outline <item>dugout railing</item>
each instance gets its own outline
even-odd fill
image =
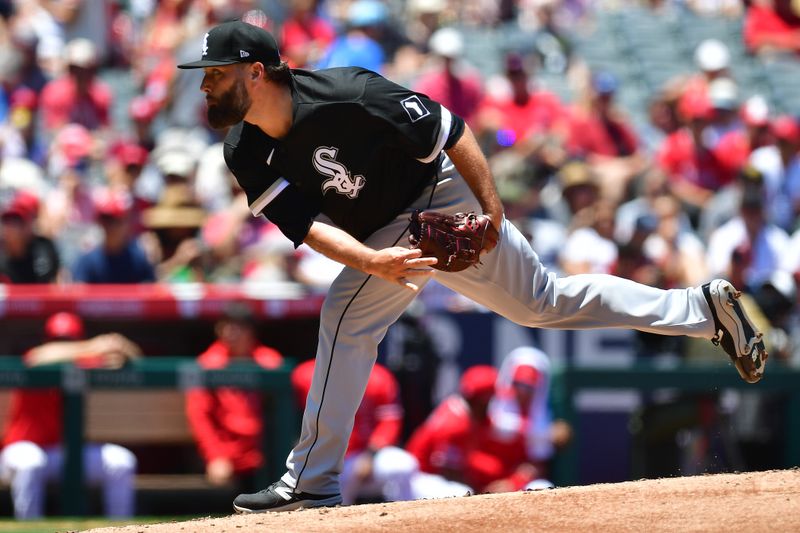
[[[578,391],[603,389],[612,390],[634,390],[645,392],[670,389],[684,393],[706,393],[734,389],[759,393],[785,393],[787,397],[784,425],[785,431],[783,466],[787,468],[800,466],[800,370],[784,366],[777,361],[771,361],[767,364],[765,376],[759,383],[751,384],[742,381],[731,366],[678,363],[665,368],[663,364],[649,361],[641,361],[624,368],[581,368],[561,366],[554,369],[552,381],[554,400],[560,415],[571,424],[573,431],[572,443],[558,454],[553,469],[553,481],[560,486],[574,485],[579,482],[578,467],[581,446],[591,445],[581,439],[580,419],[574,400]]]
[[[195,387],[215,388],[228,386],[261,391],[268,395],[270,409],[264,409],[265,436],[264,445],[266,464],[259,473],[258,481],[265,485],[283,473],[284,461],[297,436],[299,423],[290,381],[291,361],[274,370],[267,370],[248,364],[217,370],[202,370],[191,357],[159,357],[136,360],[120,370],[82,369],[70,364],[54,365],[32,368],[25,367],[19,357],[0,357],[0,388],[58,388],[63,391],[65,463],[60,487],[61,497],[61,511],[64,515],[79,516],[87,511],[87,494],[83,484],[82,454],[85,432],[85,395],[91,390],[169,389],[186,390]],[[558,367],[553,372],[553,393],[561,415],[571,424],[574,432],[572,443],[557,456],[552,478],[559,487],[579,483],[578,468],[579,446],[588,444],[581,440],[580,418],[574,404],[577,391],[594,389],[654,391],[660,389],[674,389],[683,392],[712,392],[727,389],[740,389],[759,392],[779,392],[788,394],[786,424],[784,467],[800,466],[800,371],[772,364],[767,375],[760,383],[753,385],[745,383],[729,368],[680,364],[666,369],[656,364],[642,362],[625,369]]]
[[[0,388],[60,388],[63,393],[63,406],[65,459],[60,488],[61,514],[68,516],[82,516],[87,510],[87,494],[83,481],[82,453],[85,431],[85,394],[91,390],[171,389],[188,390],[194,387],[233,387],[264,392],[270,407],[264,410],[264,433],[263,446],[266,460],[264,466],[257,474],[259,483],[265,485],[283,473],[283,464],[288,453],[294,444],[299,428],[295,399],[290,382],[291,361],[271,371],[251,364],[234,365],[218,370],[205,370],[199,367],[191,357],[159,357],[137,360],[118,370],[83,369],[70,364],[50,365],[33,368],[25,367],[19,357],[0,357]]]

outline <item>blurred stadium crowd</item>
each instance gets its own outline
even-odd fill
[[[363,65],[435,98],[466,119],[477,134],[490,161],[509,216],[528,232],[545,264],[566,273],[609,272],[661,287],[693,286],[715,276],[725,276],[750,293],[773,327],[771,352],[790,359],[797,320],[796,276],[800,266],[800,129],[794,114],[800,107],[791,85],[799,79],[800,17],[787,0],[663,2],[644,3],[537,0],[490,2],[357,0],[217,1],[6,0],[0,3],[0,201],[0,279],[7,283],[292,282],[323,292],[339,267],[303,247],[296,251],[267,220],[252,218],[222,159],[221,133],[206,126],[199,72],[176,70],[175,64],[198,55],[206,29],[221,21],[240,17],[273,31],[293,68]],[[432,306],[464,305],[435,287],[423,298]]]

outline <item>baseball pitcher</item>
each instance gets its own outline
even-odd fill
[[[223,148],[226,162],[246,194],[253,214],[266,216],[297,246],[303,243],[346,266],[331,286],[322,309],[315,370],[304,413],[300,440],[288,456],[286,474],[259,493],[238,495],[233,504],[236,512],[263,512],[340,504],[339,476],[353,421],[377,355],[377,344],[437,269],[437,281],[515,322],[530,327],[571,328],[630,328],[662,334],[704,337],[722,345],[746,381],[759,381],[767,354],[763,342],[737,300],[737,291],[725,280],[682,290],[661,290],[607,275],[560,277],[545,268],[525,237],[505,217],[487,162],[466,122],[438,103],[362,68],[339,68],[310,71],[289,69],[282,61],[273,36],[261,29],[240,21],[221,24],[208,31],[200,60],[178,66],[205,70],[200,89],[206,94],[208,120],[213,128],[230,128]],[[413,216],[416,211],[441,213],[436,216]],[[409,230],[413,227],[413,247],[409,247]]]

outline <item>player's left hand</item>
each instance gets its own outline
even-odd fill
[[[422,257],[422,251],[418,249],[411,249],[400,247],[393,247],[374,251],[363,271],[404,287],[415,292],[419,291],[419,286],[408,279],[423,276],[432,276],[434,272],[430,267],[438,262],[435,257]]]

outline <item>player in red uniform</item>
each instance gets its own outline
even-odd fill
[[[512,351],[506,356],[500,368],[496,388],[496,393],[489,406],[489,415],[492,421],[494,433],[501,440],[516,441],[521,435],[524,440],[526,459],[535,469],[532,480],[533,484],[529,483],[526,488],[553,486],[547,479],[548,464],[557,450],[567,444],[571,437],[571,428],[564,420],[553,420],[549,402],[551,364],[545,353],[533,347],[523,346]]]
[[[375,456],[382,450],[396,445],[402,429],[403,410],[398,400],[399,393],[397,380],[387,368],[376,363],[370,376],[363,399],[355,415],[355,421],[344,460],[340,481],[344,506],[354,503],[358,497],[383,496],[383,484],[373,475]],[[292,382],[300,406],[304,407],[311,384],[315,360],[311,359],[299,365],[292,373]]]
[[[0,478],[10,484],[16,519],[37,519],[44,515],[46,482],[60,479],[64,457],[62,444],[62,395],[59,389],[16,389],[12,393],[9,417],[3,440],[3,449],[0,455]],[[140,348],[120,334],[105,334],[84,340],[84,327],[80,318],[74,314],[62,312],[49,317],[45,325],[47,342],[31,349],[24,356],[24,364],[31,367],[53,363],[72,362],[79,366],[90,368],[120,368],[128,359],[139,357]],[[123,518],[133,516],[135,499],[133,480],[137,465],[136,457],[127,449],[114,444],[87,443],[83,451],[84,474],[88,484],[102,485],[105,514],[110,517]]]
[[[504,492],[522,489],[537,476],[538,471],[528,460],[523,432],[509,433],[498,432],[489,415],[489,405],[494,396],[497,370],[490,366],[479,365],[468,369],[462,377],[460,388],[461,394],[449,397],[435,410],[424,424],[412,435],[407,448],[418,459],[421,471],[440,475],[450,480],[464,483],[477,492]]]
[[[261,399],[259,392],[224,387],[215,389],[191,389],[186,396],[186,406],[187,416],[201,454],[206,463],[206,476],[211,484],[223,485],[237,478],[246,483],[247,477],[263,464],[263,456],[260,444],[262,431]],[[196,360],[203,369],[222,369],[238,361],[254,362],[263,368],[272,369],[279,367],[284,361],[280,353],[259,343],[249,309],[243,306],[235,305],[226,309],[223,317],[216,326],[217,340]]]

